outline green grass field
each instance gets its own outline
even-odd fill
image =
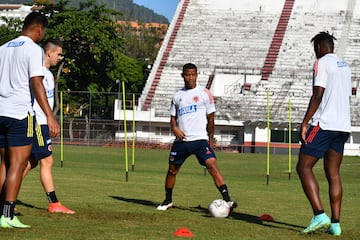
[[[19,197],[18,209],[21,221],[32,226],[32,229],[0,229],[0,239],[147,239],[176,239],[172,232],[181,227],[189,228],[195,236],[194,239],[262,239],[336,239],[336,237],[321,233],[303,236],[299,232],[309,224],[312,214],[311,208],[304,195],[295,170],[297,156],[293,156],[291,181],[288,177],[288,161],[286,155],[270,155],[270,183],[266,185],[266,155],[255,154],[217,153],[219,166],[226,179],[232,199],[237,200],[239,204],[231,218],[219,219],[210,217],[207,211],[208,204],[214,199],[221,198],[209,174],[204,175],[204,169],[199,165],[194,157],[189,158],[178,175],[173,197],[175,208],[162,212],[155,209],[164,198],[164,179],[167,168],[168,150],[150,150],[136,149],[135,154],[135,171],[131,171],[131,161],[129,165],[128,179],[126,183],[124,156],[123,149],[116,148],[65,146],[64,166],[60,167],[59,147],[54,145],[56,161],[53,174],[58,198],[66,206],[77,211],[76,215],[50,214],[46,212],[47,200],[39,180],[39,169],[34,169],[24,180]],[[343,232],[341,239],[359,239],[360,231],[358,227],[360,223],[360,157],[345,157],[342,167],[342,173],[344,192],[341,224]],[[315,169],[320,185],[325,210],[330,213],[327,192],[327,184],[323,173],[321,160]],[[276,222],[261,222],[257,218],[264,213],[271,214]]]

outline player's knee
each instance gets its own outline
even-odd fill
[[[167,173],[167,176],[175,176],[177,173],[177,171],[171,170],[169,169]]]
[[[308,171],[306,170],[310,170],[305,167],[305,166],[301,164],[297,164],[296,167],[296,171],[299,176],[305,175],[304,174]]]
[[[52,167],[53,163],[53,159],[50,155],[50,157],[45,158],[41,160],[41,166],[46,167]]]
[[[178,173],[179,169],[179,167],[175,167],[171,166],[173,167],[169,167],[167,174],[167,176],[174,176]]]

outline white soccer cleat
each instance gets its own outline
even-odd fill
[[[165,211],[166,210],[169,208],[172,208],[173,206],[173,204],[174,203],[165,201],[157,207],[157,210]]]

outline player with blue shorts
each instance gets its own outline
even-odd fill
[[[197,85],[197,68],[194,64],[188,63],[183,66],[182,76],[186,86],[174,94],[170,108],[170,122],[171,128],[176,138],[170,151],[169,158],[169,166],[165,181],[165,200],[156,208],[159,210],[166,210],[173,206],[172,196],[173,188],[175,184],[176,176],[185,160],[191,155],[195,155],[201,165],[205,166],[212,177],[216,186],[220,192],[223,198],[228,204],[231,210],[237,206],[237,203],[230,200],[228,189],[223,176],[218,168],[216,156],[213,149],[214,143],[214,120],[215,106],[213,97],[209,90],[201,86]]]
[[[349,137],[351,130],[350,105],[351,87],[351,73],[348,64],[333,53],[335,38],[327,32],[321,32],[311,39],[317,59],[314,65],[313,88],[313,93],[301,126],[300,137],[302,143],[296,168],[302,185],[303,190],[311,205],[314,216],[311,221],[309,226],[301,232],[306,234],[313,232],[319,229],[325,229],[325,232],[337,236],[341,235],[340,218],[342,195],[343,190],[340,175],[340,166],[342,162],[345,143]],[[329,193],[331,209],[331,218],[328,217],[324,210],[320,197],[319,190],[319,186],[312,169],[320,158],[324,158],[324,168],[329,186]]]
[[[30,160],[28,165],[24,172],[24,176],[33,168],[37,166],[38,162],[40,162],[40,180],[49,202],[47,211],[51,213],[59,213],[74,214],[74,211],[66,207],[59,202],[55,192],[54,179],[53,181],[52,169],[54,161],[52,154],[52,146],[49,128],[47,124],[47,117],[36,99],[34,99],[33,106],[35,113],[36,123],[35,132],[35,136]],[[44,77],[42,82],[46,92],[48,104],[53,110],[54,102],[54,94],[55,82],[54,77],[49,68],[55,66],[63,59],[62,48],[62,43],[55,39],[47,39],[44,43],[45,58],[44,65]]]
[[[53,114],[46,100],[45,90],[41,83],[44,75],[42,65],[43,50],[36,43],[44,38],[45,33],[48,22],[46,16],[38,12],[32,12],[25,17],[21,36],[9,41],[0,47],[0,147],[1,160],[0,169],[1,208],[0,227],[5,228],[29,228],[30,226],[22,223],[14,214],[15,205],[22,181],[22,176],[28,160],[32,146],[33,128],[33,114],[30,87],[32,92],[41,103],[41,106],[47,115]],[[55,118],[52,116],[49,121],[52,130],[52,134],[57,135],[59,128]]]
[[[36,162],[37,162],[42,159],[52,155],[52,144],[51,139],[49,133],[49,129],[47,125],[40,125],[36,124],[35,131],[36,135],[33,139],[33,144],[32,148],[31,153],[32,158],[36,160]]]

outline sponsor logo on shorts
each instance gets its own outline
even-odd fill
[[[209,155],[213,153],[208,149],[210,148],[206,147],[206,154]]]
[[[174,161],[174,156],[178,155],[177,154],[177,152],[170,152],[169,161]]]

